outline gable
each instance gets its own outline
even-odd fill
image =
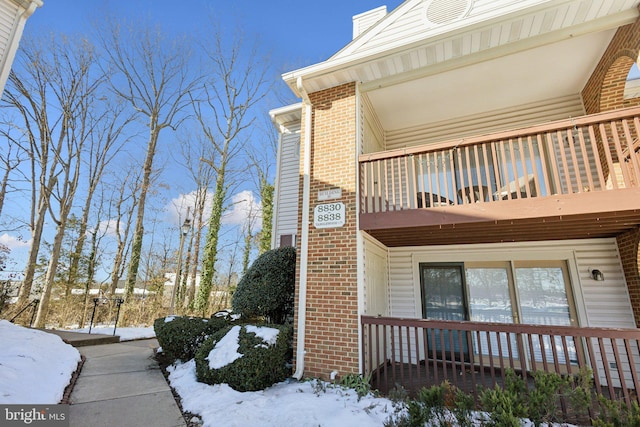
[[[355,55],[372,53],[381,49],[387,49],[428,39],[466,27],[470,25],[548,2],[547,0],[412,0],[407,0],[397,8],[344,48],[333,56],[330,60]]]
[[[380,19],[349,43],[346,47],[324,62],[283,74],[283,78],[296,95],[301,96],[300,89],[309,93],[352,82],[359,82],[361,90],[365,92],[485,62],[557,43],[579,38],[586,42],[570,53],[570,57],[586,56],[582,62],[593,62],[591,56],[603,53],[617,27],[636,22],[640,0],[619,0],[607,2],[596,2],[592,0],[407,0],[394,10]],[[598,44],[590,44],[581,36],[600,34]],[[573,75],[589,74],[590,70],[572,70]],[[563,61],[566,56],[548,59],[553,61]],[[513,72],[517,72],[520,65],[515,63]]]

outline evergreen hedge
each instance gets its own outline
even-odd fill
[[[195,355],[197,380],[211,385],[225,383],[237,391],[253,391],[262,390],[276,383],[284,380],[291,375],[290,371],[292,327],[285,325],[265,325],[261,326],[249,325],[230,325],[215,333],[205,341]],[[222,366],[211,367],[211,360],[220,363],[220,359],[215,356],[215,349],[221,351],[226,350],[224,354],[228,354],[229,346],[236,347],[236,359],[232,361],[226,361],[222,358]],[[272,333],[275,328],[278,332],[275,342],[271,343],[266,341],[255,333],[256,328],[272,328],[264,331]]]
[[[293,318],[294,303],[296,248],[290,247],[281,247],[264,253],[256,259],[240,281],[232,298],[233,312],[241,314],[244,319],[264,318],[275,324],[283,324]]]
[[[222,317],[204,318],[198,317],[176,316],[169,316],[160,318],[154,320],[154,329],[158,342],[161,347],[164,354],[172,364],[176,359],[186,362],[194,357],[198,349],[207,338],[219,330],[229,325],[229,321]]]

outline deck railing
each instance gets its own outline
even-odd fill
[[[372,386],[385,393],[399,384],[412,393],[425,386],[438,385],[445,380],[465,391],[475,393],[480,385],[490,387],[504,384],[506,368],[510,368],[527,380],[536,371],[554,372],[564,375],[576,375],[580,372],[591,372],[595,392],[608,397],[622,398],[630,407],[633,401],[640,402],[640,329],[587,328],[560,326],[467,322],[362,316],[364,375],[371,375]]]
[[[636,154],[640,146],[640,108],[634,108],[608,112],[511,131],[441,143],[430,144],[361,155],[359,160],[361,169],[361,213],[373,213],[475,203],[490,203],[523,198],[552,196],[640,186],[640,160]]]

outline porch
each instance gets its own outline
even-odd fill
[[[536,240],[615,236],[640,222],[640,159],[637,153],[640,146],[640,108],[634,107],[503,132],[446,142],[407,147],[403,149],[364,154],[360,156],[360,227],[388,247],[420,245]]]
[[[440,384],[444,381],[472,394],[481,386],[490,388],[505,383],[505,369],[510,368],[526,380],[530,380],[532,373],[537,371],[552,372],[564,375],[577,375],[583,368],[591,371],[595,392],[605,396],[621,398],[629,407],[634,401],[640,402],[638,391],[640,384],[640,329],[624,329],[492,323],[483,322],[412,319],[367,316],[361,315],[363,375],[371,375],[372,387],[385,393],[400,384],[411,394],[422,388]]]

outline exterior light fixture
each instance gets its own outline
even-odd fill
[[[604,276],[601,270],[597,269],[589,269],[589,272],[593,280],[598,281],[604,281]]]

